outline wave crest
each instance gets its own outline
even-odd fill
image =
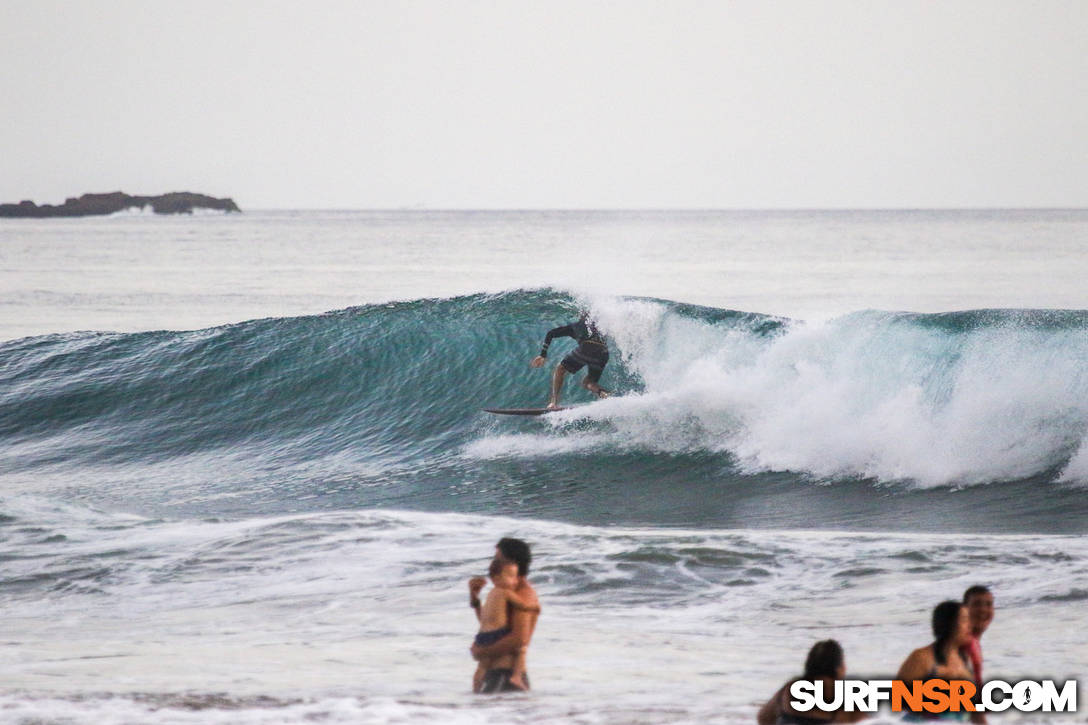
[[[550,289],[365,306],[317,316],[259,320],[200,331],[123,334],[84,333],[31,338],[0,344],[0,473],[61,465],[149,464],[181,459],[259,460],[266,471],[281,465],[317,469],[330,460],[340,468],[418,470],[458,460],[586,455],[586,446],[565,439],[591,440],[601,466],[611,451],[723,456],[739,474],[789,470],[817,480],[856,478],[911,482],[920,487],[961,486],[1042,476],[1068,485],[1088,482],[1088,311],[991,310],[932,315],[863,311],[821,324],[649,299],[579,299]],[[548,375],[527,367],[547,329],[568,320],[587,304],[610,339],[614,357],[603,381],[620,396],[538,421],[496,421],[477,411],[485,405],[527,405],[546,399]],[[564,400],[589,403],[588,394],[570,383]],[[557,361],[570,345],[566,340],[553,348]]]

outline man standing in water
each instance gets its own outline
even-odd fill
[[[484,646],[473,644],[470,650],[474,659],[492,659],[510,654],[512,660],[516,660],[519,653],[527,650],[539,615],[539,609],[532,611],[514,609],[510,612],[509,619],[511,632],[494,643]],[[504,563],[516,563],[518,571],[518,585],[514,591],[516,595],[530,605],[540,607],[535,590],[526,578],[531,560],[530,546],[525,542],[514,538],[503,538],[497,544],[494,560]],[[521,689],[509,682],[513,672],[513,667],[489,669],[485,674],[479,694],[488,694],[507,691],[517,691]],[[474,609],[480,606],[479,594],[486,581],[484,577],[473,577],[469,582],[470,604]],[[523,677],[526,690],[530,685],[527,672]]]
[[[555,337],[570,337],[578,341],[578,347],[564,358],[555,368],[552,377],[551,392],[547,409],[554,410],[559,409],[559,398],[565,375],[575,373],[585,365],[588,369],[587,374],[580,384],[599,398],[607,397],[610,393],[598,384],[600,377],[609,358],[608,346],[587,313],[583,312],[577,322],[552,329],[547,333],[539,355],[531,361],[530,366],[538,369],[545,364],[549,345]]]
[[[979,585],[968,587],[963,596],[963,605],[967,608],[971,635],[971,640],[964,649],[964,653],[971,662],[977,686],[981,687],[984,682],[982,670],[983,662],[980,639],[994,618],[994,596],[987,586]],[[986,723],[984,713],[972,713],[971,721],[975,723]]]
[[[986,586],[976,585],[966,589],[963,598],[963,604],[967,608],[971,630],[972,638],[966,649],[973,666],[975,675],[979,682],[983,682],[982,667],[983,662],[980,639],[994,618],[994,596]]]

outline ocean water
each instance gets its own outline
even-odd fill
[[[832,636],[844,643],[851,673],[888,676],[911,650],[927,642],[931,607],[979,582],[994,589],[998,615],[983,640],[988,677],[1083,678],[1088,656],[1088,211],[951,212],[256,212],[247,214],[0,222],[0,721],[26,723],[536,722],[595,723],[752,722],[758,705],[799,669],[812,642]],[[533,693],[492,698],[469,695],[474,617],[465,604],[465,581],[485,569],[496,539],[518,535],[534,545],[533,581],[545,606],[529,657]],[[569,410],[535,420],[489,417],[480,407],[534,405],[547,397],[548,373],[527,367],[547,329],[570,320],[584,306],[599,320],[613,352],[603,380],[617,395],[598,402],[568,382]],[[1040,722],[1046,717],[1010,715],[1000,720]]]

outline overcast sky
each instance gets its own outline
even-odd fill
[[[0,203],[28,198],[48,204],[88,191],[143,193],[189,190],[234,197],[243,208],[434,208],[663,208],[1088,206],[1088,1],[688,2],[587,1],[411,2],[86,1],[0,0]]]

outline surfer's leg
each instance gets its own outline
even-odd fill
[[[557,366],[553,374],[551,397],[548,405],[548,409],[557,409],[559,406],[559,398],[565,375],[577,373],[580,369],[586,365],[586,361],[581,358],[577,348],[562,360]]]
[[[581,382],[583,387],[593,393],[596,397],[602,399],[610,396],[610,392],[609,390],[603,388],[597,384],[585,379]]]
[[[549,401],[547,409],[557,409],[559,406],[559,398],[563,382],[567,371],[563,364],[561,363],[556,366],[552,376],[552,383]]]
[[[591,366],[588,367],[587,374],[581,383],[582,387],[590,391],[598,398],[604,398],[609,396],[610,392],[602,387],[598,384],[599,379],[603,371],[603,367]]]

